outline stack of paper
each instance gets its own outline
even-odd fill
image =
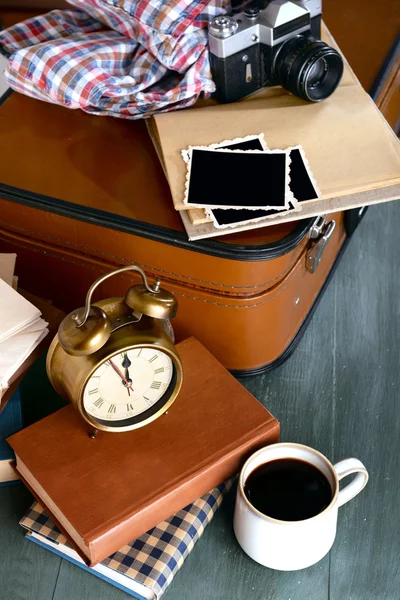
[[[7,388],[12,377],[23,363],[48,333],[47,322],[41,318],[40,310],[18,293],[11,285],[13,278],[13,266],[15,262],[15,255],[4,255],[0,256],[0,399]]]

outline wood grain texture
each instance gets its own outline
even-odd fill
[[[292,573],[281,573],[263,568],[249,559],[236,543],[232,530],[234,491],[227,499],[164,596],[165,600],[202,600],[211,598],[218,600],[397,600],[400,586],[398,562],[400,551],[400,525],[398,520],[399,488],[400,419],[398,413],[398,398],[400,383],[398,348],[400,337],[400,266],[399,256],[400,202],[371,208],[355,234],[298,348],[288,362],[271,373],[241,381],[281,422],[281,439],[301,442],[316,447],[334,461],[352,455],[361,459],[369,469],[371,481],[359,497],[340,509],[337,538],[331,553],[318,564],[306,570]],[[36,546],[25,543],[17,521],[29,504],[30,498],[23,486],[0,489],[1,549],[0,584],[4,597],[22,600],[122,600],[126,595]],[[51,403],[55,398],[45,381],[43,364],[37,364],[33,374],[36,394],[42,386]],[[24,381],[24,387],[30,385],[29,374]]]
[[[365,600],[394,600],[399,597],[400,575],[398,564],[400,553],[400,531],[399,516],[400,494],[399,472],[400,428],[399,401],[400,378],[398,349],[400,340],[400,263],[399,259],[400,245],[397,233],[400,226],[400,203],[396,202],[392,209],[387,206],[370,211],[350,247],[334,289],[335,307],[333,316],[335,328],[335,363],[333,383],[333,401],[334,413],[332,422],[335,460],[352,455],[362,459],[370,473],[370,480],[364,492],[339,511],[338,541],[331,554],[331,600]]]
[[[0,595],[1,599],[26,600],[51,599],[56,585],[61,559],[55,555],[49,556],[37,552],[33,545],[24,539],[24,533],[18,522],[21,514],[26,511],[32,501],[29,493],[21,484],[10,487],[0,488]]]
[[[56,587],[50,600],[89,600],[93,599],[100,600],[129,600],[130,596],[126,593],[91,575],[66,561],[62,560],[62,564],[60,569]],[[39,548],[45,553],[48,553],[45,549]],[[47,598],[41,598],[41,600],[47,600]]]

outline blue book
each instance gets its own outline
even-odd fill
[[[19,524],[27,530],[26,539],[53,552],[77,566],[121,589],[140,600],[158,600],[168,586],[219,507],[227,490],[232,486],[232,479],[203,496],[177,513],[93,567],[87,567],[65,537],[47,515],[39,503],[35,502],[21,520]]]
[[[18,387],[0,414],[0,486],[13,484],[19,482],[19,477],[12,465],[15,459],[14,452],[6,441],[7,438],[20,430],[23,426],[20,393]]]

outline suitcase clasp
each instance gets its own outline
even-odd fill
[[[309,238],[312,239],[316,239],[321,237],[319,236],[321,236],[327,220],[325,216],[319,216],[317,217],[316,217],[309,231]]]
[[[326,246],[336,226],[336,222],[332,220],[326,225],[326,217],[318,217],[311,228],[309,236],[313,241],[313,242],[307,252],[306,261],[306,269],[311,273],[315,273],[320,263]]]

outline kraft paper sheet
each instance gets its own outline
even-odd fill
[[[263,220],[255,221],[254,222],[223,229],[214,227],[213,223],[209,222],[197,225],[193,225],[189,217],[190,211],[179,211],[189,239],[191,241],[214,237],[256,229],[272,224],[276,225],[292,221],[297,220],[298,215],[303,219],[316,217],[322,214],[327,215],[343,210],[395,200],[400,198],[400,184],[396,184],[385,188],[380,188],[360,193],[320,201],[319,203],[306,202],[302,203],[303,208],[300,213],[284,212],[274,217],[267,217]]]
[[[186,166],[181,156],[181,150],[191,145],[206,145],[227,139],[263,132],[268,148],[275,149],[302,144],[323,198],[329,198],[356,192],[366,191],[400,182],[400,156],[399,143],[368,95],[357,85],[339,87],[327,101],[316,104],[307,104],[291,95],[283,95],[267,99],[254,97],[252,101],[187,110],[159,115],[155,119],[167,173],[175,208],[180,211],[188,208],[183,202],[185,186]]]

